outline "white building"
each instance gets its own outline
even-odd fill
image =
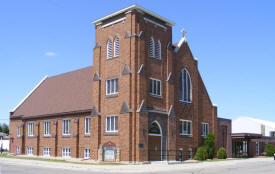
[[[7,134],[0,132],[0,149],[1,147],[5,150],[9,150],[9,140],[10,142],[9,137]]]
[[[258,119],[247,117],[238,117],[238,118],[233,120],[232,123],[232,133],[247,133],[256,134],[260,134],[263,136],[268,136],[275,137],[275,122],[272,122]]]

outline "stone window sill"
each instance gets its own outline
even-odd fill
[[[155,57],[157,56],[153,57],[150,57],[150,56],[148,57],[152,60],[158,61],[156,62],[161,62],[162,59],[159,59]]]
[[[179,103],[190,105],[192,104],[192,101],[190,102],[185,101],[181,100],[179,100]]]
[[[180,134],[180,137],[187,138],[192,138],[192,135],[186,135]]]
[[[118,56],[115,57],[113,56],[109,58],[106,58],[107,61],[114,59],[116,59],[120,57]]]
[[[51,135],[43,135],[43,138],[51,138]]]
[[[37,138],[37,136],[33,136],[35,135],[31,136],[26,136],[29,138]]]
[[[104,136],[118,136],[118,132],[106,132],[105,131]]]
[[[72,136],[70,135],[62,135],[62,138],[70,138]]]
[[[148,94],[152,97],[159,99],[162,99],[162,96],[157,95],[149,93],[151,94]]]
[[[113,98],[118,97],[118,93],[116,94],[106,94],[106,98]]]

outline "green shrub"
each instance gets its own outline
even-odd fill
[[[215,137],[213,133],[209,133],[205,138],[204,143],[207,151],[207,155],[209,159],[213,159],[216,153],[215,142]]]
[[[273,144],[267,144],[265,147],[264,152],[266,152],[267,156],[273,156],[275,152],[275,148]]]
[[[227,153],[225,148],[223,147],[219,148],[219,149],[217,153],[218,160],[219,159],[226,159],[227,157]]]
[[[207,159],[207,151],[205,147],[199,147],[195,155],[195,160],[197,160],[202,161]]]

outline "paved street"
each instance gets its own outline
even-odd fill
[[[76,173],[80,174],[97,173],[144,173],[142,174],[151,173],[163,173],[184,174],[182,173],[191,174],[228,174],[247,174],[245,173],[254,174],[275,174],[275,162],[270,158],[262,158],[243,160],[237,160],[214,162],[192,163],[176,164],[170,165],[164,164],[130,165],[84,165],[80,164],[58,163],[39,161],[12,159],[0,158],[0,174],[38,174],[52,174],[56,173],[61,174],[67,174]]]

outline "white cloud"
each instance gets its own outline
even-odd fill
[[[54,52],[47,52],[46,51],[45,56],[56,56],[56,53]]]

